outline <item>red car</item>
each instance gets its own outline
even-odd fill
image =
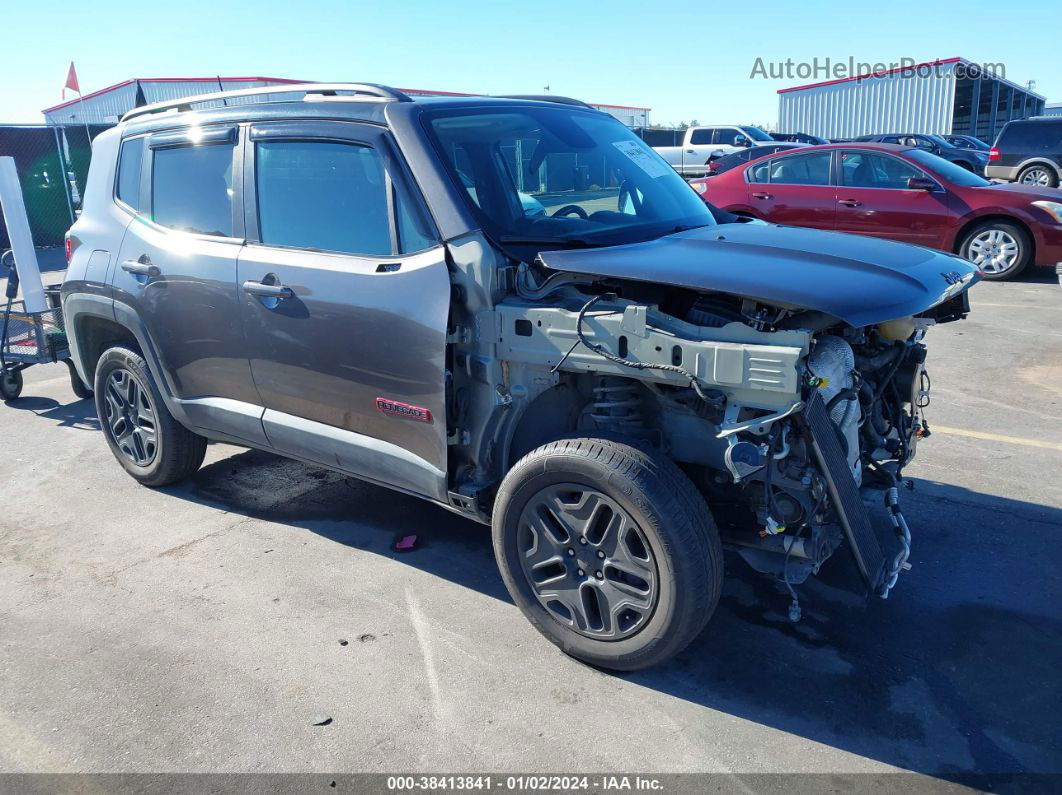
[[[869,235],[958,253],[978,266],[986,279],[1001,280],[1015,276],[1031,263],[1049,266],[1062,261],[1062,190],[1019,184],[995,184],[933,154],[917,148],[875,143],[847,143],[808,147],[764,157],[711,178],[691,180],[691,184],[710,205],[741,216],[749,216],[780,224]]]

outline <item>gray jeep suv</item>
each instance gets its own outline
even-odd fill
[[[913,246],[717,217],[661,158],[612,117],[566,98],[410,98],[392,89],[364,84],[314,84],[209,95],[139,108],[96,139],[82,216],[69,232],[70,263],[61,296],[77,371],[94,393],[105,437],[121,467],[146,487],[172,484],[196,472],[208,439],[268,450],[424,498],[492,527],[497,561],[512,598],[537,628],[566,652],[596,665],[628,670],[655,664],[682,650],[704,628],[719,598],[725,548],[777,583],[795,621],[800,612],[794,588],[845,547],[868,592],[885,597],[906,565],[911,540],[895,486],[919,439],[928,434],[924,334],[931,325],[962,318],[976,272],[965,260]]]

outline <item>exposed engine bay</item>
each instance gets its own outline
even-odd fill
[[[544,439],[568,432],[640,439],[667,452],[703,492],[726,544],[756,570],[779,580],[792,595],[790,618],[799,619],[800,609],[793,586],[803,582],[843,545],[848,546],[868,590],[885,598],[907,565],[911,536],[900,508],[898,486],[919,440],[930,433],[922,411],[930,401],[924,337],[930,326],[964,316],[965,294],[939,304],[929,312],[856,328],[819,311],[775,305],[732,295],[544,271],[521,264],[511,294],[493,307],[498,356],[504,363],[508,393],[501,397],[526,407],[511,432],[509,449],[495,454],[496,463],[514,460]],[[892,533],[875,531],[874,518]]]

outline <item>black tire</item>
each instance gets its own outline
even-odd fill
[[[17,399],[20,395],[23,389],[24,383],[23,377],[20,370],[6,369],[0,375],[0,397],[5,401],[9,401]]]
[[[1045,186],[1052,188],[1058,187],[1059,183],[1058,175],[1053,168],[1047,165],[1034,163],[1023,169],[1018,176],[1016,181],[1020,184],[1026,184],[1024,180],[1034,172],[1043,172],[1046,176],[1047,181]],[[1044,184],[1040,182],[1027,184]]]
[[[206,439],[190,431],[175,420],[168,410],[145,361],[141,355],[128,347],[116,346],[105,350],[97,364],[94,382],[95,402],[102,429],[113,454],[126,471],[141,484],[153,488],[172,484],[186,479],[200,467],[205,455]],[[139,389],[133,402],[139,411],[146,406],[150,410],[154,441],[149,445],[122,443],[126,450],[118,445],[123,427],[115,404],[123,397],[115,381],[120,378],[125,385],[132,381]],[[128,453],[130,448],[143,450],[144,456]]]
[[[958,248],[959,255],[979,266],[986,280],[999,281],[1008,280],[1017,276],[1027,268],[1033,259],[1033,242],[1025,229],[1010,221],[997,219],[986,221],[974,226],[964,234]],[[1001,270],[993,271],[987,270],[985,265],[976,262],[975,255],[969,248],[979,236],[997,231],[1016,242],[1019,251],[1014,264]]]
[[[624,671],[636,670],[659,664],[681,651],[703,630],[719,600],[723,576],[722,549],[716,525],[700,493],[672,461],[658,451],[594,437],[559,440],[533,450],[516,463],[502,483],[495,504],[492,523],[495,554],[504,581],[514,601],[537,630],[568,654],[595,666]],[[545,495],[570,489],[586,490],[624,515],[618,527],[634,526],[635,545],[641,544],[653,569],[653,601],[635,617],[634,629],[622,630],[622,622],[629,611],[621,599],[617,606],[604,602],[610,617],[602,620],[618,635],[611,639],[589,636],[570,611],[546,607],[525,572],[526,549],[539,549],[539,537],[525,518],[525,510],[534,510]],[[611,560],[595,561],[607,546],[608,529],[581,547],[577,543],[592,534],[586,527],[600,523],[596,514],[579,529],[565,524],[568,542],[575,548],[555,557],[566,573],[545,581],[579,581],[576,594],[602,593],[602,586],[615,582],[607,571]],[[609,512],[605,524],[612,529],[614,514]],[[590,566],[606,570],[591,574]],[[569,622],[559,616],[567,611]]]
[[[65,359],[68,368],[72,390],[78,399],[86,399],[92,397],[94,392],[85,385],[78,374],[72,360]]]

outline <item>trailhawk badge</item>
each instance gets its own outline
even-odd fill
[[[376,409],[385,414],[391,415],[426,423],[432,423],[432,416],[429,409],[380,397],[375,400]]]

